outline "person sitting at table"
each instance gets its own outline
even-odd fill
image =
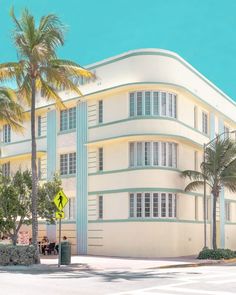
[[[44,236],[41,242],[41,250],[43,255],[47,254],[46,253],[46,250],[49,244],[50,243],[48,238],[45,236]]]

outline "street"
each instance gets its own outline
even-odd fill
[[[125,270],[85,270],[58,268],[37,270],[33,269],[5,270],[1,270],[0,275],[1,294],[8,295],[55,295],[68,294],[72,295],[76,294],[85,294],[98,295],[102,294],[113,295],[149,295],[153,294],[164,295],[189,295],[194,294],[225,295],[236,294],[236,264],[220,265],[195,267],[171,268],[161,269]]]

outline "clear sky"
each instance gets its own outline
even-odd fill
[[[66,44],[59,52],[60,57],[71,59],[83,65],[89,64],[126,51],[141,48],[159,48],[171,50],[179,54],[236,101],[236,0],[0,0],[0,62],[15,60],[16,54],[11,39],[12,23],[9,16],[9,9],[13,4],[18,17],[22,8],[26,7],[37,17],[50,13],[56,13],[68,27],[68,32],[66,36]]]

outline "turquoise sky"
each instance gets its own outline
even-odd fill
[[[172,50],[179,54],[236,101],[236,0],[104,0],[6,0],[0,0],[0,62],[15,60],[17,55],[11,42],[11,34],[12,25],[9,15],[10,6],[14,5],[17,16],[23,7],[28,7],[36,17],[50,13],[56,13],[68,27],[67,40],[66,44],[59,52],[60,56],[71,59],[83,65],[89,64],[126,51],[139,48],[160,48]]]

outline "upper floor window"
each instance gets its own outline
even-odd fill
[[[2,173],[4,177],[9,177],[10,175],[10,162],[6,162],[8,163],[4,163],[2,166]]]
[[[129,145],[129,149],[130,167],[156,166],[170,167],[177,168],[177,144],[169,142],[131,142]]]
[[[103,148],[99,148],[98,151],[98,169],[99,171],[103,171]]]
[[[130,117],[139,116],[164,116],[176,118],[177,117],[176,102],[176,95],[171,93],[158,91],[138,91],[136,92],[131,92],[129,97],[130,113]]]
[[[145,192],[143,193],[130,193],[129,197],[130,211],[130,218],[176,218],[176,194],[170,193]]]
[[[230,221],[231,220],[230,207],[230,202],[229,201],[225,201],[225,217],[226,221]]]
[[[3,128],[3,142],[6,143],[10,143],[11,141],[11,126],[9,125],[4,125]]]
[[[65,208],[65,215],[66,219],[70,219],[71,220],[75,219],[75,207],[76,209],[75,203],[75,201],[76,203],[75,198],[69,198],[68,201],[68,203],[66,207]]]
[[[75,174],[76,172],[76,153],[70,153],[68,154],[61,154],[60,157],[60,174],[63,175],[68,175]]]
[[[103,100],[99,100],[98,105],[98,121],[99,123],[103,123]]]
[[[197,129],[198,127],[198,110],[197,106],[194,106],[194,128]]]
[[[76,128],[76,107],[72,107],[74,108],[65,109],[67,110],[62,110],[60,113],[60,131],[62,131],[74,129]]]
[[[206,134],[208,134],[208,114],[206,112],[202,112],[202,132]]]
[[[98,217],[99,219],[103,219],[103,197],[101,194],[98,198]]]
[[[39,137],[40,135],[41,137],[42,131],[42,117],[40,116],[37,117],[38,124],[37,128],[38,126],[38,131],[37,129],[38,133],[37,131]]]
[[[224,137],[225,139],[229,139],[229,138],[230,132],[229,134],[230,130],[229,127],[228,127],[224,125]]]
[[[38,167],[37,171],[38,169],[38,179],[41,179],[42,177],[41,161],[41,158],[38,158],[38,164],[37,169]]]

